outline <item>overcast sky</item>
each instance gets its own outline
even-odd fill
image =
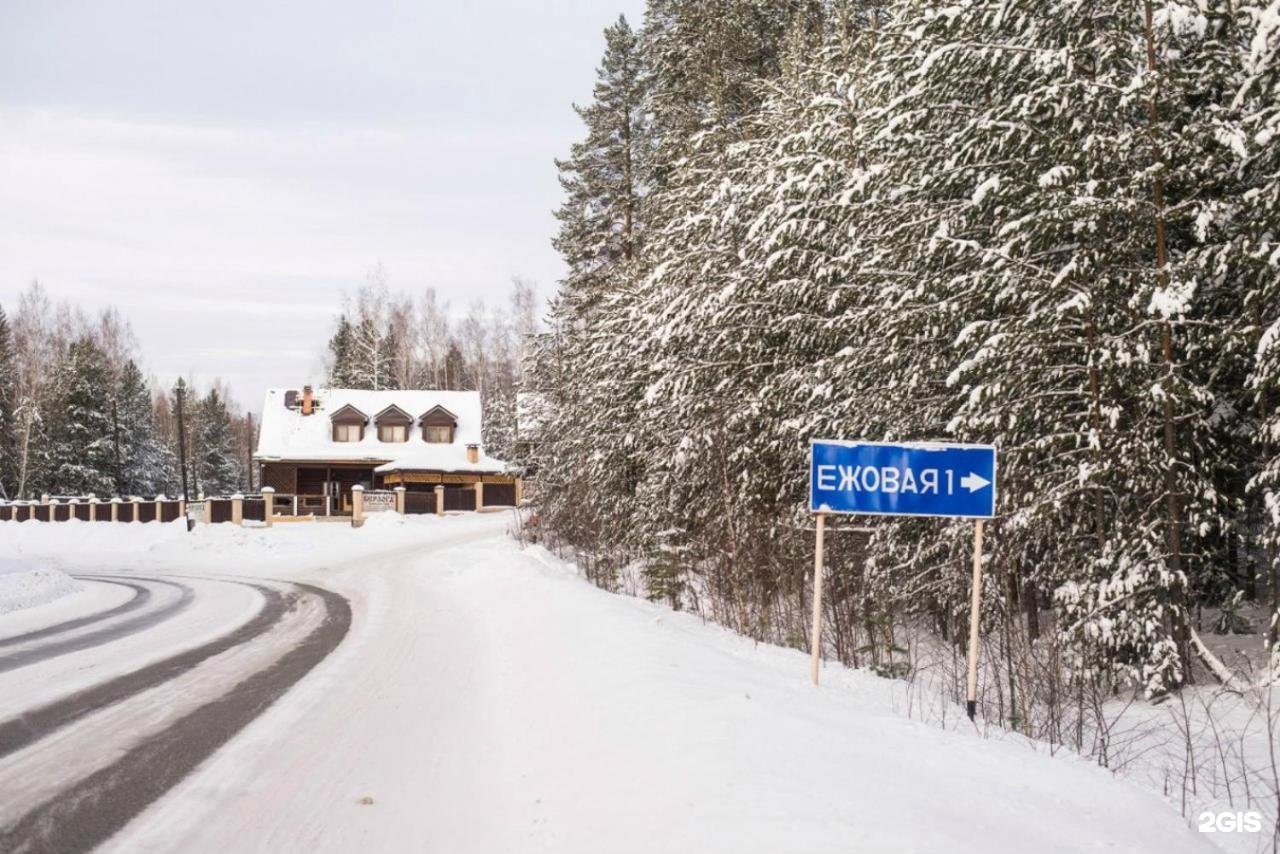
[[[603,44],[602,30],[622,12],[638,25],[643,0],[561,0],[557,2],[379,2],[375,0],[221,0],[211,3],[122,0],[4,0],[0,12],[0,304],[12,310],[19,292],[37,278],[52,295],[93,309],[114,304],[132,321],[147,369],[166,382],[181,373],[229,380],[242,403],[256,410],[266,386],[297,384],[320,375],[319,358],[343,290],[357,286],[376,263],[384,264],[391,286],[415,292],[432,285],[460,311],[474,298],[502,301],[514,274],[533,278],[548,295],[562,269],[550,243],[560,191],[553,162],[582,132],[571,104],[588,100]]]

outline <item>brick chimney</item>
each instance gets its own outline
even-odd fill
[[[479,445],[475,444],[468,444],[466,447],[467,459],[469,463],[474,464],[478,463],[479,455]]]
[[[302,416],[309,416],[313,414],[314,405],[313,398],[313,390],[311,385],[305,385],[303,389],[303,395],[301,409]]]

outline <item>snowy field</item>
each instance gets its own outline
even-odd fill
[[[204,643],[221,629],[250,621],[259,594],[218,580],[313,583],[348,598],[352,628],[336,649],[280,699],[139,814],[103,847],[114,852],[163,851],[715,852],[984,851],[1212,851],[1214,838],[1200,834],[1158,795],[1062,752],[1056,758],[1021,737],[982,738],[966,725],[930,726],[894,712],[897,683],[828,665],[821,690],[809,684],[804,654],[757,644],[662,606],[597,590],[541,548],[520,549],[506,534],[509,515],[486,515],[374,519],[359,531],[337,524],[302,524],[266,529],[140,525],[0,523],[0,546],[12,559],[45,572],[172,578],[197,590],[182,616],[101,646],[0,674],[1,716],[11,716],[31,692],[49,699],[142,666],[157,655]],[[89,589],[0,617],[0,639],[93,610],[121,607],[122,592],[82,581]],[[62,781],[48,777],[57,744],[0,760],[0,795],[15,792],[17,765],[27,768],[22,781],[55,794]],[[184,676],[196,690],[260,663],[278,644],[209,659]],[[136,720],[105,708],[75,725],[108,736]],[[304,613],[281,636],[300,637],[310,616]],[[152,605],[170,602],[157,589]]]

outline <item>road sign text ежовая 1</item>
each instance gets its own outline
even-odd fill
[[[992,518],[995,510],[996,452],[994,446],[935,443],[885,443],[814,440],[811,444],[810,508],[813,512],[975,518]]]

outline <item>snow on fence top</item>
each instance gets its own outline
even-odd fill
[[[312,394],[312,413],[304,414],[302,393],[289,389],[268,389],[263,406],[256,459],[265,461],[282,460],[305,462],[340,461],[380,464],[382,471],[413,469],[478,472],[501,472],[507,468],[506,463],[479,452],[475,463],[468,459],[467,446],[481,444],[482,428],[481,402],[479,392],[430,390],[363,390],[316,388]],[[432,443],[425,441],[419,420],[439,407],[455,418],[451,442]],[[381,441],[376,422],[378,416],[394,407],[413,419],[405,442]],[[363,435],[358,441],[335,441],[332,416],[346,409],[346,418],[354,410],[365,417]]]

